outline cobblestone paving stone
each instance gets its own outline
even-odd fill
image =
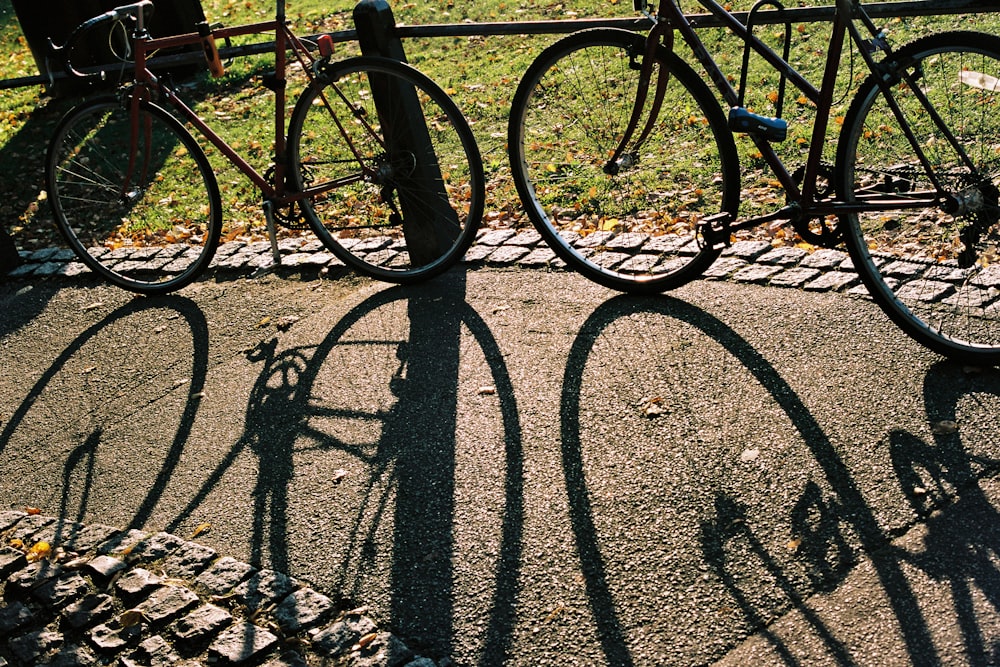
[[[864,289],[856,290],[859,281],[847,253],[841,250],[819,249],[811,253],[801,248],[785,247],[774,248],[765,241],[740,241],[725,250],[722,255],[704,274],[703,278],[823,291],[842,291],[855,295],[867,294]],[[316,240],[284,239],[279,244],[282,264],[274,266],[270,244],[266,242],[245,243],[235,242],[221,244],[204,278],[229,279],[274,271],[288,275],[317,276],[335,276],[347,268]],[[549,270],[567,270],[566,264],[553,253],[535,230],[483,229],[463,259],[467,266],[516,267]],[[48,248],[31,252],[21,252],[22,264],[7,275],[11,278],[75,278],[89,274],[89,270],[76,260],[71,250]],[[612,232],[600,232],[584,238],[570,239],[583,250],[599,246],[605,248],[594,260],[619,265],[626,261],[640,269],[644,258],[656,258],[642,252],[642,248],[653,249],[661,240],[629,235],[616,239]],[[385,245],[373,242],[369,251],[378,253]],[[907,267],[901,265],[897,271],[903,276]]]
[[[255,568],[196,543],[165,533],[148,534],[100,525],[83,525],[20,511],[0,511],[0,667],[88,667],[93,666],[136,667],[230,665],[253,667],[449,667],[451,660],[417,656],[398,638],[378,627],[363,609],[344,609],[328,597],[279,572]]]

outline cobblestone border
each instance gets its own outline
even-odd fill
[[[120,667],[192,667],[206,665],[235,665],[251,667],[304,667],[321,664],[342,667],[451,667],[451,660],[416,656],[397,636],[379,629],[364,609],[345,609],[326,596],[281,573],[257,569],[207,547],[164,532],[151,534],[97,524],[83,525],[29,512],[0,511],[0,667],[87,667],[105,665]]]
[[[811,253],[796,247],[773,248],[767,241],[739,241],[723,251],[722,255],[702,276],[707,279],[797,288],[814,291],[846,291],[858,295],[867,295],[846,252],[840,250],[820,249]],[[281,266],[274,266],[270,244],[265,241],[251,243],[233,242],[221,244],[204,278],[214,277],[221,279],[249,276],[265,271],[312,276],[319,275],[334,275],[347,269],[343,263],[326,250],[318,240],[291,238],[280,241]],[[566,266],[533,230],[483,229],[463,259],[468,266],[515,267],[566,271]],[[8,274],[8,278],[74,278],[91,273],[68,249],[49,248],[21,253],[22,264]]]

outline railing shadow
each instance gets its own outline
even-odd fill
[[[769,628],[776,609],[796,610],[836,665],[859,664],[853,647],[844,641],[806,601],[813,593],[834,591],[861,558],[871,559],[879,587],[886,597],[908,655],[914,664],[936,664],[940,658],[928,621],[903,567],[904,557],[888,548],[892,538],[880,525],[875,508],[867,500],[842,455],[792,386],[758,350],[732,328],[696,306],[671,298],[645,299],[621,296],[607,301],[592,313],[574,341],[563,380],[560,416],[563,466],[573,532],[587,596],[607,665],[636,665],[631,647],[632,631],[623,620],[609,559],[617,557],[604,543],[593,505],[602,481],[592,472],[588,480],[586,461],[588,455],[581,436],[583,370],[599,338],[619,321],[628,322],[637,315],[661,316],[679,322],[718,345],[734,369],[749,375],[779,408],[823,478],[825,490],[809,479],[797,490],[788,521],[796,537],[787,548],[795,553],[796,569],[788,570],[788,554],[775,554],[773,543],[756,536],[746,504],[723,488],[707,489],[713,506],[698,528],[702,560],[728,593],[749,630],[765,638],[782,664],[802,664],[795,647]],[[918,510],[920,502],[941,487],[963,489],[955,506],[939,519],[931,519],[926,553],[906,557],[937,577],[952,579],[957,602],[955,612],[970,654],[983,656],[983,663],[994,658],[975,622],[969,588],[975,585],[995,607],[1000,603],[996,557],[1000,545],[995,538],[996,509],[980,493],[975,482],[984,469],[996,470],[997,460],[973,457],[963,451],[958,434],[937,435],[935,446],[929,448],[903,432],[893,435],[892,451],[900,480]],[[968,384],[940,378],[955,372],[953,364],[941,363],[927,374],[926,409],[935,420],[954,420],[954,405],[969,391]],[[983,527],[979,534],[949,535],[948,513],[974,505]],[[755,591],[744,589],[747,575],[769,581],[782,603],[766,604]],[[963,546],[975,553],[953,568],[941,555]],[[997,377],[983,374],[976,391],[998,392]],[[915,467],[930,476],[915,494]]]
[[[45,440],[58,434],[61,428],[71,428],[80,441],[68,454],[62,464],[57,533],[59,542],[71,541],[77,525],[87,514],[95,483],[96,460],[106,432],[119,429],[123,423],[141,422],[146,412],[171,395],[185,394],[177,418],[177,428],[158,467],[149,468],[154,474],[139,500],[129,511],[131,518],[125,529],[142,528],[152,515],[170,481],[188,441],[199,407],[208,367],[208,327],[203,313],[194,302],[179,296],[131,300],[85,330],[55,358],[48,368],[27,392],[24,398],[0,431],[0,453],[10,454],[7,450],[15,440],[40,465],[45,456]],[[90,369],[79,370],[79,356],[83,348],[100,336],[109,335],[126,325],[129,319],[170,310],[189,334],[191,343],[190,371],[182,387],[162,381],[145,392],[136,391],[149,379],[149,369],[127,374],[128,387],[119,387],[119,395],[90,396],[97,403],[89,413],[76,409],[68,412],[79,422],[58,426],[65,416],[52,414],[62,401],[79,401],[79,377],[81,372],[89,374]],[[131,414],[124,409],[122,398],[123,393],[132,393],[143,405],[133,405]],[[60,379],[63,374],[72,378],[64,387]],[[97,360],[98,364],[116,362],[112,358]],[[94,365],[93,373],[108,373]]]
[[[523,486],[521,429],[512,383],[497,342],[483,320],[465,300],[465,275],[455,270],[430,283],[411,288],[396,287],[377,292],[344,315],[318,344],[279,350],[276,340],[266,341],[250,352],[249,359],[263,365],[249,397],[243,434],[166,528],[175,531],[223,482],[228,470],[247,453],[252,453],[259,466],[252,498],[251,564],[287,571],[292,565],[288,547],[289,496],[298,458],[324,452],[343,452],[352,463],[351,477],[342,483],[334,470],[328,483],[332,496],[337,483],[355,484],[361,498],[346,529],[338,531],[340,557],[331,586],[345,605],[361,595],[362,579],[388,557],[391,629],[414,646],[443,656],[451,653],[454,636],[454,567],[456,508],[456,436],[460,361],[466,344],[480,349],[493,381],[502,425],[504,502],[497,555],[490,568],[495,579],[482,646],[482,665],[502,664],[512,641],[522,544]],[[391,554],[383,553],[386,526],[391,526]]]

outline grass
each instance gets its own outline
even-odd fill
[[[451,93],[472,124],[486,165],[488,186],[487,223],[527,225],[510,178],[505,144],[507,112],[520,75],[539,51],[559,36],[535,36],[427,38],[404,43],[409,60]],[[0,104],[0,218],[22,249],[52,243],[52,225],[45,206],[38,203],[42,180],[41,166],[48,134],[72,100],[49,99],[40,86],[3,91]],[[201,114],[217,119],[221,133],[262,169],[268,165],[272,94],[259,85],[259,75],[269,70],[268,57],[242,58],[232,64],[225,78],[213,80],[203,75],[185,89]],[[392,4],[398,24],[448,23],[633,16],[631,3],[620,0],[580,0],[576,1],[488,0],[472,3],[449,0],[424,0]],[[0,79],[36,74],[35,66],[8,0],[0,0]],[[263,223],[257,195],[239,173],[218,163],[220,184],[225,195],[229,223],[258,229]],[[299,35],[352,28],[351,9],[331,12],[329,0],[288,0],[287,14]],[[1000,22],[992,15],[914,19],[894,19],[884,22],[895,45],[939,28],[962,27],[996,31]],[[828,28],[822,24],[795,25],[792,34],[792,62],[816,82],[828,41]],[[229,25],[266,19],[273,14],[273,4],[264,0],[202,0],[206,17]],[[797,102],[793,91],[784,104],[791,128],[790,138],[780,148],[793,165],[808,147],[812,105]],[[782,197],[761,169],[750,142],[740,139],[747,197],[766,205]],[[778,86],[773,72],[754,60],[748,76],[748,105],[763,113],[774,113],[768,97]],[[728,75],[737,78],[742,54],[736,41],[719,30],[705,29],[701,35]],[[849,63],[845,61],[839,114],[846,110],[852,85]],[[780,31],[770,25],[759,30],[776,46],[781,40]],[[338,54],[346,57],[358,51],[354,44],[338,44]],[[748,10],[751,0],[732,2],[735,10]],[[853,73],[862,73],[858,61]]]

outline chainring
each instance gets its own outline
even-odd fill
[[[794,223],[793,225],[797,234],[808,243],[822,247],[831,248],[838,246],[843,240],[842,230],[839,229],[838,222],[816,217],[817,218],[805,218]],[[817,188],[816,195],[817,201],[831,200],[834,195],[834,188],[833,184],[834,170],[832,165],[821,164],[818,171],[816,184]],[[792,177],[797,185],[801,185],[805,171],[805,167],[801,166],[793,172]]]

